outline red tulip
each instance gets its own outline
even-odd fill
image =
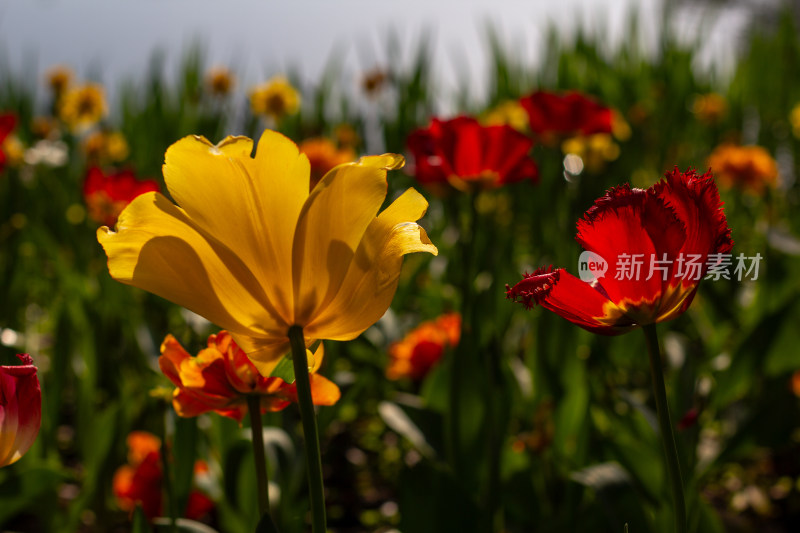
[[[164,476],[161,459],[161,439],[145,431],[133,431],[127,436],[128,454],[128,463],[118,468],[113,476],[112,487],[118,505],[121,509],[132,512],[139,504],[145,516],[150,520],[163,514],[163,500],[162,485]],[[208,496],[197,490],[191,490],[184,514],[189,519],[200,519],[214,507],[214,503]],[[203,461],[196,461],[194,469],[195,475],[203,474],[209,469]]]
[[[716,186],[710,172],[699,176],[692,170],[683,173],[675,169],[662,180],[646,190],[632,188],[627,185],[611,189],[591,207],[578,223],[577,241],[592,255],[587,260],[600,264],[589,270],[595,273],[590,281],[583,281],[562,269],[540,268],[506,291],[509,298],[522,303],[528,308],[539,304],[589,331],[609,335],[624,333],[639,326],[670,320],[682,314],[690,304],[701,280],[710,269],[718,269],[722,264],[722,256],[731,250],[733,243]],[[581,265],[582,277],[586,265]]]
[[[475,188],[496,187],[526,179],[538,180],[538,170],[534,161],[528,156],[534,142],[508,125],[483,126],[474,118],[463,116],[445,121],[435,118],[429,127],[417,130],[410,135],[407,142],[409,149],[415,160],[415,176],[418,181],[429,186],[449,185],[460,190]]]
[[[31,357],[27,354],[16,355],[24,364],[13,366],[0,366],[0,467],[14,463],[26,453],[35,441],[41,425],[41,392],[36,368]]]
[[[597,103],[584,95],[577,92],[568,92],[562,95],[543,91],[539,91],[520,99],[520,103],[527,112],[529,117],[529,126],[531,131],[539,135],[557,135],[561,136],[586,135],[597,133],[610,133],[612,129],[612,110]]]
[[[133,172],[129,170],[124,170],[106,175],[99,167],[92,167],[88,170],[84,185],[84,197],[88,208],[89,216],[98,223],[108,226],[113,226],[122,210],[134,199],[141,194],[152,191],[159,191],[159,184],[153,180],[137,180]]]
[[[16,124],[16,117],[10,113],[0,114],[0,172],[2,172],[5,166],[6,156],[2,148],[3,142],[13,130]]]

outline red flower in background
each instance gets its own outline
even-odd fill
[[[434,119],[429,127],[416,130],[408,138],[407,145],[415,161],[415,176],[419,182],[432,187],[449,185],[459,190],[467,190],[475,188],[495,187],[527,179],[538,181],[538,168],[529,153],[534,142],[508,125],[483,126],[474,118],[462,116],[446,121]]]
[[[10,113],[0,114],[0,173],[4,170],[5,166],[6,156],[2,148],[3,142],[13,130],[16,124],[16,116]]]
[[[133,431],[127,437],[128,453],[128,464],[119,467],[115,473],[112,484],[114,494],[121,509],[132,512],[137,504],[141,505],[144,514],[150,520],[163,514],[163,496],[162,492],[163,472],[161,461],[161,441],[156,436],[144,431]],[[199,519],[210,511],[214,505],[213,501],[201,492],[195,490],[190,493],[184,516],[190,519]],[[207,471],[207,466],[200,460],[195,465],[195,474]]]
[[[159,191],[159,184],[153,180],[137,180],[132,170],[124,170],[106,175],[99,167],[92,167],[88,170],[84,185],[83,192],[89,215],[94,221],[107,226],[113,226],[122,210],[136,197],[146,192]]]
[[[424,378],[428,373],[438,362],[444,354],[445,349],[455,347],[459,342],[461,330],[461,316],[457,313],[447,313],[434,320],[423,322],[407,334],[403,340],[392,344],[389,349],[390,361],[386,371],[388,379],[399,379],[403,377],[409,377],[415,381]]]
[[[21,458],[32,446],[38,434],[41,423],[41,391],[36,368],[31,357],[27,354],[17,354],[23,365],[0,366],[0,467],[12,464]]]
[[[598,133],[612,133],[613,116],[612,110],[577,92],[568,92],[560,95],[555,93],[540,91],[520,99],[520,103],[528,114],[530,130],[534,133],[543,137],[558,136],[588,135]]]
[[[233,340],[227,330],[211,336],[208,340],[208,347],[194,357],[187,353],[174,337],[169,334],[162,345],[159,365],[162,371],[176,386],[173,397],[173,405],[179,416],[192,417],[206,412],[213,411],[241,422],[248,409],[247,396],[255,394],[260,396],[262,413],[282,410],[292,402],[297,402],[296,385],[275,377],[263,377],[244,352]],[[334,383],[315,373],[309,374],[313,404],[319,405],[333,405],[340,397],[340,390]],[[309,357],[314,372],[321,364],[323,352],[321,344],[315,355]]]
[[[599,275],[587,283],[562,269],[540,268],[507,291],[507,297],[522,303],[528,308],[539,304],[589,331],[610,335],[624,333],[636,327],[676,318],[688,308],[696,292],[700,279],[722,259],[717,254],[730,253],[733,243],[716,186],[710,173],[698,175],[692,170],[683,173],[675,169],[662,180],[646,190],[631,188],[627,185],[611,189],[590,208],[578,223],[577,242],[608,264],[604,276]]]

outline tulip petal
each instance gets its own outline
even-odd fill
[[[0,467],[14,463],[22,457],[32,446],[39,432],[41,421],[41,392],[36,368],[33,364],[32,358],[26,354],[20,354],[19,356],[24,365],[8,366],[0,366]]]
[[[256,159],[251,158],[252,141],[244,137],[229,137],[216,146],[202,137],[187,137],[170,146],[165,155],[164,176],[170,194],[197,226],[227,246],[250,268],[257,279],[261,280],[267,297],[286,322],[291,321],[291,271],[290,254],[293,230],[307,192],[309,171],[307,160],[290,140],[275,132],[265,132],[259,142]]]
[[[678,250],[685,239],[684,225],[664,203],[643,190],[623,186],[610,189],[605,196],[598,199],[578,224],[577,240],[584,248],[601,256],[609,263],[606,276],[599,281],[609,298],[622,307],[625,300],[629,306],[657,307],[671,278],[672,267]],[[668,268],[666,277],[652,266],[658,266],[652,261],[663,260],[663,254],[667,254]],[[638,267],[632,266],[638,262]]]
[[[542,268],[529,275],[507,291],[507,297],[522,303],[529,309],[537,304],[594,333],[613,335],[624,333],[636,326],[635,322],[624,315],[624,311],[616,306],[612,301],[590,283],[581,280],[562,269],[546,269]]]
[[[438,251],[428,238],[424,230],[414,222],[423,216],[427,208],[427,202],[415,189],[409,189],[374,219],[367,229],[352,262],[335,298],[304,330],[307,337],[337,340],[348,340],[354,338],[379,319],[389,307],[398,283],[403,255],[414,252],[427,252],[437,256]]]
[[[287,327],[271,305],[256,277],[234,252],[193,223],[182,210],[158,193],[147,193],[136,198],[120,216],[116,232],[103,227],[98,230],[98,238],[109,258],[109,271],[116,280],[154,293],[188,309],[233,332],[260,333],[269,338]]]
[[[312,322],[315,314],[336,296],[366,229],[375,218],[386,195],[386,168],[396,168],[402,160],[397,156],[386,155],[362,159],[355,163],[340,165],[326,174],[310,194],[299,216],[292,253],[295,309],[294,324],[305,326]]]

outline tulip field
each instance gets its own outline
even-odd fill
[[[615,48],[585,30],[567,39],[554,26],[537,66],[527,65],[487,30],[490,69],[484,74],[485,98],[465,86],[446,92],[439,83],[428,40],[406,48],[387,38],[385,64],[365,65],[356,88],[334,58],[319,79],[304,79],[289,68],[249,85],[232,66],[209,63],[202,47],[179,51],[180,70],[167,72],[156,55],[148,73],[114,81],[61,64],[23,73],[0,65],[0,532],[440,533],[445,532],[781,533],[800,531],[800,30],[789,12],[771,22],[752,25],[730,75],[698,67],[699,45],[662,33],[655,52],[641,49],[636,22]]]

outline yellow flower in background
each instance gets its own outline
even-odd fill
[[[612,110],[612,125],[611,123],[612,134],[616,139],[623,142],[629,140],[632,134],[631,127],[620,112],[616,110]]]
[[[737,187],[754,194],[761,194],[766,186],[773,187],[777,184],[778,170],[777,163],[767,150],[759,146],[719,145],[709,156],[707,162],[714,174],[717,182],[723,188]]]
[[[357,132],[351,125],[344,123],[335,126],[333,134],[337,144],[341,149],[348,148],[355,149],[361,141]]]
[[[794,136],[800,140],[800,103],[798,103],[792,110],[790,114],[790,120],[792,127]]]
[[[69,90],[64,94],[59,107],[59,118],[73,130],[85,129],[100,121],[107,113],[107,106],[103,87],[97,84],[90,83]]]
[[[5,153],[5,165],[9,167],[20,167],[24,162],[26,148],[20,139],[15,134],[11,134],[0,143],[0,152]]]
[[[310,164],[311,174],[310,187],[313,189],[326,173],[336,166],[353,161],[356,156],[355,152],[349,148],[338,149],[331,139],[320,137],[303,140],[299,145],[299,150],[307,156]]]
[[[229,69],[225,67],[218,66],[210,69],[209,70],[206,76],[206,85],[208,90],[213,96],[220,97],[228,96],[235,84],[235,78]]]
[[[720,121],[725,115],[727,111],[727,101],[721,94],[711,92],[706,94],[698,95],[694,98],[692,105],[692,112],[700,122],[711,125]]]
[[[119,216],[115,231],[103,226],[97,235],[108,256],[109,271],[115,279],[162,296],[227,329],[264,376],[269,376],[284,354],[290,351],[288,332],[292,325],[302,326],[308,347],[317,339],[352,340],[380,318],[388,308],[397,287],[403,255],[414,252],[439,253],[416,221],[424,215],[428,204],[418,192],[410,188],[379,214],[387,192],[386,171],[402,167],[403,157],[391,154],[367,157],[332,169],[309,193],[310,166],[307,158],[290,139],[267,129],[258,143],[255,157],[251,157],[253,141],[245,137],[228,137],[215,146],[199,135],[184,138],[167,149],[163,170],[166,186],[179,207],[159,193],[145,193],[134,200]]]
[[[291,115],[297,113],[300,107],[301,99],[299,93],[284,76],[276,76],[268,81],[253,88],[250,93],[250,102],[252,112],[256,115],[266,116],[278,120],[287,115]]]
[[[84,153],[89,161],[102,164],[107,163],[115,163],[125,160],[129,154],[129,146],[122,132],[97,131],[88,136],[83,143],[83,147]]]
[[[49,69],[46,75],[46,81],[48,86],[56,98],[57,99],[64,93],[69,86],[74,76],[72,70],[65,66],[59,65]]]
[[[524,132],[528,129],[529,120],[527,112],[517,100],[509,100],[499,104],[485,114],[481,123],[487,126],[500,125],[508,125],[519,131]]]
[[[617,159],[620,153],[620,148],[614,141],[612,135],[605,133],[599,133],[591,135],[573,137],[565,140],[562,144],[562,152],[566,154],[573,154],[578,156],[582,161],[585,168],[591,172],[597,172],[603,169],[606,164]]]

